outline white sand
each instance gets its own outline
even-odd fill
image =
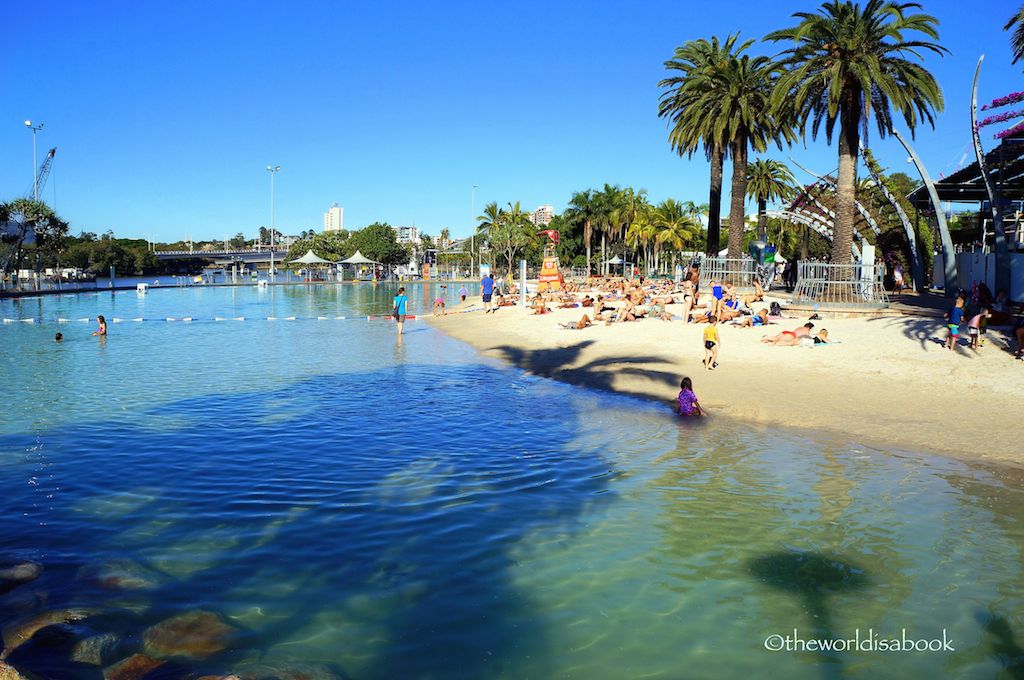
[[[490,355],[534,373],[571,383],[664,401],[667,409],[678,392],[680,377],[690,375],[702,405],[710,412],[782,427],[801,427],[829,430],[868,444],[1023,465],[1024,361],[1013,361],[1004,329],[989,329],[985,346],[976,352],[962,345],[953,354],[944,348],[945,330],[942,319],[912,316],[865,319],[821,319],[815,329],[826,328],[837,344],[812,348],[767,346],[759,341],[762,335],[802,325],[807,318],[787,319],[765,328],[743,329],[720,324],[719,368],[709,372],[703,366],[703,325],[648,320],[575,330],[560,330],[558,323],[578,320],[587,309],[554,310],[550,315],[535,316],[518,307],[504,307],[496,314],[453,312],[481,305],[478,297],[430,321],[447,333]]]

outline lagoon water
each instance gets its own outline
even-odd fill
[[[96,608],[96,629],[116,631],[129,652],[146,628],[173,615],[198,609],[214,612],[240,631],[228,649],[188,666],[203,674],[250,669],[263,677],[288,668],[348,678],[1011,678],[1024,674],[1024,487],[1019,473],[908,452],[879,450],[850,441],[712,419],[708,427],[687,427],[658,405],[554,383],[492,362],[416,320],[400,343],[390,322],[332,318],[388,313],[393,289],[363,285],[163,290],[0,301],[0,317],[38,321],[0,325],[0,490],[0,562],[27,558],[45,565],[43,577],[0,598],[0,627],[8,627],[41,609]],[[803,639],[865,637],[948,638],[953,652],[767,651],[766,637],[794,633]],[[59,642],[39,638],[10,657],[54,677],[97,677],[95,668],[67,666]],[[128,590],[89,577],[113,562],[140,575]],[[94,324],[52,322],[100,315],[119,319],[105,341],[88,335]],[[411,314],[428,311],[436,289],[413,285]],[[129,321],[188,317],[194,322]]]

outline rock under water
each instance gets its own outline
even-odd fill
[[[196,611],[178,615],[165,620],[147,629],[143,635],[145,653],[158,658],[166,658],[179,657],[192,660],[202,660],[227,648],[231,643],[239,631],[225,622],[215,613],[204,611]]]
[[[22,621],[12,624],[2,631],[3,649],[0,653],[0,659],[6,658],[20,646],[35,636],[37,632],[47,627],[79,621],[94,615],[97,611],[86,609],[68,609],[62,610],[42,612]]]
[[[31,562],[24,562],[9,566],[0,568],[0,594],[5,593],[22,584],[36,580],[42,574],[43,570],[42,565]]]
[[[115,590],[152,590],[158,588],[166,582],[167,578],[159,573],[131,559],[119,558],[84,566],[79,572],[78,577],[85,582],[92,583],[106,589]]]

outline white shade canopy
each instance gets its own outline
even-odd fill
[[[331,261],[321,258],[315,255],[312,250],[308,250],[306,254],[299,258],[292,260],[293,263],[310,264],[332,264]]]
[[[623,260],[618,256],[616,256],[606,261],[606,264],[618,265],[623,263]]]
[[[360,251],[357,250],[355,254],[351,257],[341,261],[342,264],[379,264],[379,263],[362,255]]]

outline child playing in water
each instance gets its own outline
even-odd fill
[[[459,291],[460,301],[464,303],[468,295],[468,290],[464,284]]]
[[[708,325],[704,330],[703,336],[705,349],[705,355],[704,364],[707,370],[712,370],[718,366],[717,360],[718,348],[720,341],[717,328],[718,319],[715,315],[711,315],[708,320]]]
[[[99,326],[98,330],[92,333],[93,336],[106,336],[107,332],[107,327],[104,315],[97,316],[97,321]]]
[[[699,404],[698,399],[692,388],[692,380],[688,377],[684,377],[680,384],[681,391],[679,393],[673,410],[680,416],[702,416],[703,412]]]

